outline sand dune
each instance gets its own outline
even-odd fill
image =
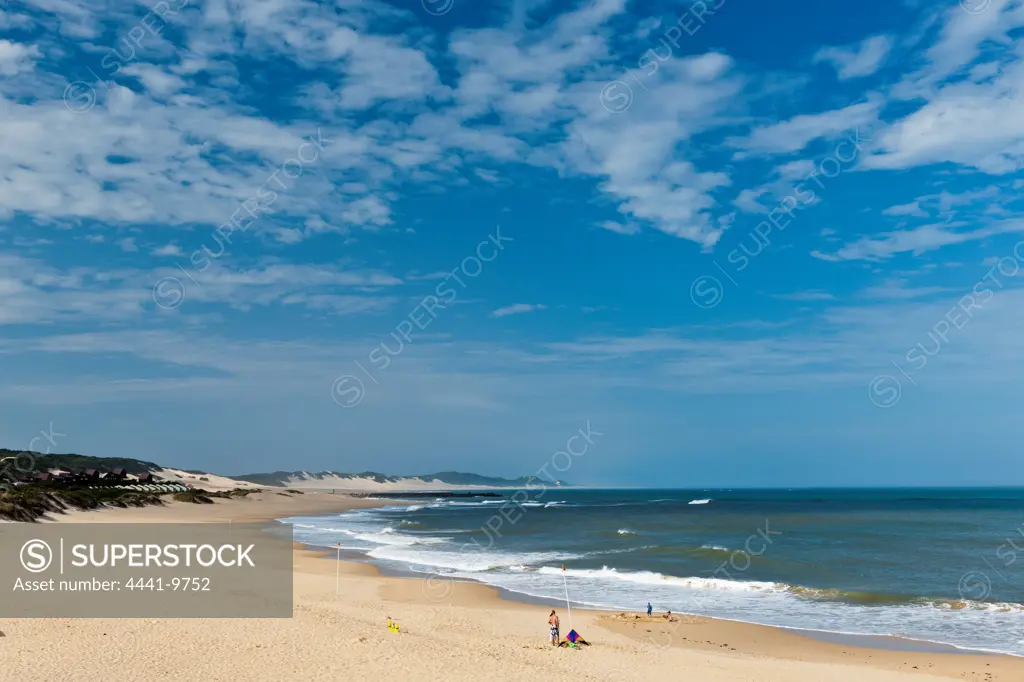
[[[355,476],[341,476],[330,474],[304,474],[300,476],[291,476],[283,482],[285,487],[304,490],[335,490],[341,492],[363,492],[380,493],[425,491],[490,490],[499,489],[503,486],[485,485],[456,484],[445,482],[439,479],[425,480],[414,477],[399,477],[394,480],[380,481],[369,477]]]
[[[159,472],[155,472],[154,477],[158,482],[179,483],[189,484],[195,487],[212,491],[229,490],[240,488],[249,490],[269,487],[207,473],[195,474],[182,470],[170,468],[164,468]]]

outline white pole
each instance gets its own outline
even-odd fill
[[[573,629],[571,615],[571,610],[568,593],[567,587],[566,574],[564,564],[562,568],[563,572],[563,582],[565,590],[569,622],[571,631]]]
[[[337,547],[338,551],[336,569],[336,597],[340,592],[340,553],[341,547],[339,542]]]

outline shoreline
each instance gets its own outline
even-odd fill
[[[819,639],[804,631],[704,617],[681,616],[674,624],[632,613],[572,609],[573,626],[593,645],[579,650],[554,649],[546,641],[546,611],[514,594],[481,583],[391,576],[372,563],[347,557],[338,563],[330,547],[293,544],[293,618],[289,619],[160,619],[0,619],[0,664],[23,682],[84,679],[137,680],[137,675],[117,663],[140,665],[170,682],[198,679],[223,680],[335,679],[338,674],[396,675],[408,680],[502,680],[521,677],[526,671],[549,678],[599,681],[638,680],[680,668],[704,682],[793,682],[820,679],[854,682],[905,682],[948,679],[1008,682],[1024,678],[1024,659],[1008,655],[966,652],[902,651]],[[323,515],[395,503],[387,499],[364,499],[329,493],[283,494],[271,491],[205,505],[172,502],[167,506],[68,513],[52,520],[65,523],[135,523],[268,521],[297,516]],[[389,634],[383,624],[388,615],[402,624],[402,635]],[[566,633],[570,623],[562,603],[558,609]],[[80,677],[67,675],[72,662]]]
[[[882,651],[902,651],[910,653],[939,653],[959,655],[976,655],[1005,657],[1024,660],[1024,656],[1018,656],[1009,653],[960,647],[948,643],[890,635],[880,635],[842,632],[783,626],[710,616],[703,616],[675,611],[672,616],[687,620],[701,619],[783,631],[808,639],[850,647]],[[565,605],[564,600],[529,595],[468,578],[459,578],[454,581],[493,589],[504,602],[559,608]],[[354,563],[371,567],[379,576],[407,580],[424,580],[433,575],[381,565],[350,550],[342,550],[342,563]],[[624,612],[594,606],[570,600],[571,609],[609,616]],[[296,542],[297,548],[321,554],[321,558],[337,562],[336,556],[326,547]],[[659,622],[660,616],[653,616],[653,622]]]
[[[833,662],[840,659],[847,664],[897,672],[945,670],[945,677],[960,679],[1017,680],[1024,672],[1024,658],[1008,654],[962,649],[947,644],[889,636],[861,635],[804,630],[702,616],[679,615],[679,620],[670,624],[657,616],[651,619],[634,612],[611,611],[572,605],[576,620],[628,637],[646,652],[675,648],[691,651],[723,650],[804,663]],[[340,563],[351,570],[399,584],[390,588],[397,601],[415,602],[436,596],[439,591],[450,596],[461,589],[470,593],[480,608],[527,610],[540,618],[536,606],[552,607],[563,614],[564,602],[525,595],[472,580],[447,581],[452,587],[446,587],[413,572],[392,571],[366,560],[343,557]],[[300,550],[319,560],[338,561],[326,547],[296,543]],[[702,639],[687,637],[691,630],[701,633]],[[922,646],[911,649],[900,647],[902,643]],[[415,595],[416,583],[421,594]]]
[[[889,635],[852,633],[781,626],[717,617],[674,612],[673,617],[678,617],[681,622],[694,622],[711,621],[717,623],[728,623],[783,632],[802,638],[852,648],[875,651],[888,651],[912,653],[1003,657],[1024,661],[1024,657],[1002,652],[966,648],[947,643]],[[476,580],[460,578],[450,582],[474,585],[494,591],[500,600],[513,604],[550,607],[557,609],[565,606],[565,601],[525,594]],[[342,550],[341,564],[354,564],[372,569],[378,577],[417,581],[429,580],[434,575],[384,566],[355,553],[351,550]],[[649,619],[642,613],[599,608],[569,600],[574,612],[579,611],[606,617],[614,617],[624,613],[641,616],[637,622],[664,623],[661,616],[655,615]],[[339,561],[327,547],[296,542],[296,548],[316,554],[322,559]]]
[[[774,625],[716,617],[695,615],[678,612],[672,615],[686,622],[708,621],[724,624],[734,624],[745,627],[763,628],[792,635],[805,640],[864,651],[913,653],[1004,658],[1021,662],[1024,672],[1024,657],[1004,652],[967,648],[943,642],[890,635],[881,635],[832,631]],[[453,582],[479,586],[493,591],[500,601],[514,604],[551,607],[557,609],[566,603],[561,600],[525,594],[472,579],[461,578],[456,580],[446,579]],[[342,550],[342,563],[353,563],[369,567],[380,577],[417,581],[429,580],[434,575],[389,567],[351,550]],[[572,609],[607,617],[612,617],[624,612],[600,608],[570,601]],[[305,550],[322,554],[322,558],[337,561],[328,547],[295,543]],[[404,500],[381,500],[390,504],[403,504]],[[642,621],[661,623],[660,618],[656,615],[652,621]]]

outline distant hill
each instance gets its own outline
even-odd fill
[[[484,476],[478,474],[451,471],[415,476],[391,476],[375,472],[345,473],[326,471],[315,473],[299,471],[277,471],[268,473],[256,473],[224,478],[222,483],[229,484],[232,480],[267,486],[346,489],[374,491],[417,490],[433,490],[466,486],[480,488],[521,488],[529,486],[570,486],[564,481],[543,480],[537,477],[521,477],[513,479]],[[184,480],[204,476],[201,480],[208,483],[212,474],[196,470],[183,471],[142,460],[116,457],[96,457],[71,453],[61,454],[26,453],[22,451],[0,448],[0,460],[9,457],[17,459],[0,464],[0,470],[17,475],[46,472],[55,469],[78,472],[94,469],[104,472],[122,468],[131,474],[165,472],[163,478]]]
[[[59,469],[80,472],[89,469],[108,471],[121,468],[132,474],[163,471],[162,467],[154,463],[131,458],[97,457],[75,454],[54,454],[32,453],[0,448],[0,460],[9,457],[18,457],[12,467],[20,473],[41,472],[45,472],[51,469]]]
[[[375,472],[345,473],[326,471],[315,473],[299,471],[275,471],[277,472],[235,475],[230,478],[263,485],[278,486],[345,487],[386,487],[390,489],[397,489],[404,486],[415,489],[423,489],[440,484],[444,486],[469,486],[493,488],[524,487],[532,485],[540,485],[569,486],[565,481],[544,480],[537,477],[521,477],[514,479],[483,476],[478,474],[449,471],[415,476],[392,476]]]

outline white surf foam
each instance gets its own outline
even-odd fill
[[[887,635],[1022,656],[1024,645],[1019,633],[1024,631],[1024,606],[1017,604],[970,603],[961,607],[945,602],[872,606],[806,598],[788,585],[741,580],[741,571],[709,577],[679,577],[651,571],[633,571],[605,565],[601,568],[570,568],[565,573],[571,600],[584,606],[619,610],[641,608],[650,600],[659,609],[769,625],[857,635]],[[548,599],[565,598],[561,562],[585,557],[549,552],[502,552],[499,540],[493,550],[481,551],[471,543],[463,548],[451,537],[414,536],[398,533],[380,517],[365,511],[342,515],[342,520],[310,517],[292,519],[297,540],[334,547],[340,534],[348,540],[343,546],[365,552],[369,557],[424,573],[441,572],[457,578],[473,579],[524,595]],[[728,551],[725,547],[709,544],[704,548]],[[709,503],[710,499],[690,503]]]
[[[688,502],[689,505],[700,505],[707,504],[713,501],[712,499],[695,499]]]
[[[368,551],[368,555],[375,558],[404,563],[408,568],[421,571],[438,568],[449,569],[459,572],[478,573],[516,566],[523,570],[527,567],[548,562],[576,559],[578,555],[551,553],[529,553],[482,552],[470,547],[464,551],[437,549],[426,550],[421,548],[393,546],[381,546]]]
[[[341,530],[347,535],[361,541],[381,545],[398,546],[431,545],[444,543],[451,538],[445,538],[429,536],[418,537],[398,533],[390,526],[375,533],[364,533],[348,530]]]
[[[471,507],[475,507],[498,504],[498,505],[503,504],[508,500],[503,499],[499,500],[465,501],[451,500],[447,500],[438,505],[432,505],[432,507],[437,508]]]
[[[584,578],[603,580],[614,580],[632,583],[654,585],[670,585],[674,587],[694,589],[713,589],[737,591],[779,590],[775,583],[748,581],[740,581],[710,578],[670,576],[655,572],[639,571],[621,571],[612,567],[605,566],[600,569],[566,569],[564,572],[567,577]],[[543,566],[537,572],[549,575],[562,575],[562,568]]]

